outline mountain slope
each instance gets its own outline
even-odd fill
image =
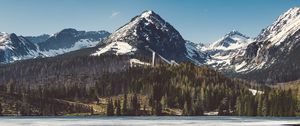
[[[150,48],[160,55],[169,60],[174,60],[179,62],[184,61],[193,61],[188,58],[188,54],[186,46],[185,41],[177,30],[153,11],[145,11],[140,15],[135,17],[128,23],[120,28],[112,34],[104,41],[104,45],[99,46],[99,50],[91,55],[100,55],[104,53],[125,54],[135,54],[150,55],[151,53],[146,47]],[[198,56],[192,58],[199,62],[203,62],[205,58]]]
[[[291,51],[297,46],[299,42],[300,18],[300,9],[298,8],[292,8],[280,16],[279,17],[272,25],[263,30],[261,34],[256,38],[255,42],[251,44],[247,47],[245,55],[241,58],[241,60],[246,62],[247,63],[244,68],[246,72],[258,69],[262,69],[266,68],[270,66],[274,63],[277,62],[288,55],[290,55]]]
[[[40,43],[45,41],[51,37],[51,35],[45,34],[37,36],[26,36],[26,38],[30,41],[35,44]]]
[[[255,79],[256,74],[260,73],[268,76],[263,77],[261,80],[269,78],[275,75],[268,75],[270,73],[275,73],[279,68],[280,69],[286,73],[290,73],[286,70],[281,69],[282,68],[291,69],[286,67],[293,66],[298,69],[298,65],[295,65],[298,59],[296,53],[300,51],[298,51],[300,31],[300,8],[296,7],[290,9],[278,17],[278,18],[273,24],[262,30],[262,31],[256,38],[252,39],[236,31],[231,32],[229,33],[219,40],[212,44],[207,47],[202,47],[201,50],[209,55],[210,58],[205,63],[217,69],[227,73],[231,73],[238,74],[246,78]],[[283,80],[285,80],[289,77],[283,77],[282,75]],[[300,78],[300,76],[295,78],[293,79]],[[280,78],[279,75],[275,77]],[[249,75],[250,77],[245,77]]]
[[[187,56],[191,61],[192,59],[192,62],[198,65],[202,65],[203,63],[203,61],[207,60],[209,58],[208,54],[200,50],[200,47],[201,49],[204,45],[200,43],[197,44],[193,42],[189,41],[186,40],[185,46],[186,46],[188,56],[187,54]]]
[[[245,52],[243,56],[237,56],[231,61],[233,66],[236,66],[236,64],[242,64],[240,71],[239,71],[242,77],[250,79],[256,79],[263,82],[268,82],[272,83],[288,81],[300,79],[300,75],[296,71],[300,70],[299,54],[300,50],[299,46],[300,44],[300,8],[296,7],[290,9],[278,17],[278,19],[274,23],[263,30],[260,35],[256,38],[254,42],[248,45]]]
[[[278,46],[283,42],[290,36],[295,34],[300,28],[300,9],[299,7],[295,7],[290,9],[278,17],[278,18],[274,23],[263,30],[261,34],[257,37],[257,41],[262,41],[266,42],[268,41],[270,45],[273,45]]]

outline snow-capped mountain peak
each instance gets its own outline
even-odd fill
[[[236,30],[234,30],[225,35],[225,37],[236,37],[234,36],[246,38],[248,39],[249,37],[243,34]]]
[[[145,11],[132,19],[126,24],[113,33],[104,41],[105,45],[99,45],[99,50],[91,55],[100,55],[105,53],[122,54],[124,55],[127,54],[133,55],[139,53],[148,54],[152,54],[146,47],[147,47],[154,51],[168,60],[183,61],[191,61],[191,59],[196,59],[202,62],[204,58],[201,54],[194,55],[194,52],[199,53],[191,50],[196,50],[189,48],[187,50],[186,42],[180,34],[176,29],[157,14],[153,11]],[[123,50],[120,45],[126,45],[126,51]],[[125,53],[118,53],[120,52],[127,52]]]
[[[167,34],[169,31],[173,31],[170,29],[175,29],[170,25],[157,14],[153,11],[144,11],[143,13],[137,16],[131,20],[131,21],[120,28],[113,34],[108,38],[107,42],[111,42],[124,41],[135,39],[139,39],[141,38],[146,40],[147,41],[153,41],[149,39],[153,36],[148,36],[150,35],[146,32],[150,32],[151,30],[152,29],[163,32],[165,32],[160,34],[166,34],[170,37],[170,39],[178,39],[182,36],[177,35],[180,34],[176,31],[178,33],[173,33]],[[158,36],[158,33],[151,33],[154,37],[154,35]],[[171,36],[174,35],[176,36]],[[158,39],[160,38],[155,38]]]
[[[152,49],[160,53],[162,53],[171,49],[175,51],[181,52],[185,52],[185,48],[181,48],[186,46],[184,45],[185,41],[179,33],[179,32],[168,23],[159,16],[159,15],[152,11],[144,11],[143,13],[135,17],[128,23],[123,26],[109,36],[105,43],[120,42],[126,42],[133,46],[137,46],[139,48],[144,48],[145,45],[147,45]],[[171,45],[174,47],[167,48],[167,46],[171,46]],[[161,46],[158,49],[157,46]]]
[[[251,38],[235,30],[233,30],[220,39],[215,42],[214,42],[206,48],[203,48],[204,51],[209,50],[231,50],[243,47],[249,44],[252,40]]]
[[[213,43],[207,47],[204,47],[200,49],[205,52],[209,55],[210,58],[207,60],[207,64],[220,70],[229,69],[231,66],[231,62],[235,57],[243,55],[247,46],[253,41],[251,38],[235,30],[233,30],[225,35],[220,39]]]
[[[154,14],[155,13],[151,10],[146,10],[148,11],[144,11],[141,15],[141,17],[147,18]]]

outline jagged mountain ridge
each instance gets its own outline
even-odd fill
[[[53,50],[57,50],[63,48],[70,48],[75,45],[76,42],[83,41],[88,41],[92,44],[94,45],[89,46],[88,44],[89,47],[94,46],[100,42],[98,41],[100,41],[107,36],[111,34],[105,31],[87,31],[89,32],[83,31],[77,31],[76,29],[68,28],[69,29],[64,29],[61,31],[49,37],[46,41],[38,43],[40,50],[44,51]]]
[[[110,33],[106,31],[79,31],[75,29],[69,28],[68,29],[64,29],[61,31],[53,35],[48,39],[44,42],[38,43],[39,51],[45,55],[45,57],[54,56],[62,54],[69,52],[78,50],[86,48],[94,47],[101,42],[105,38],[110,35]]]
[[[51,35],[45,34],[37,36],[26,36],[27,39],[31,42],[35,44],[40,43],[45,41],[51,37]]]

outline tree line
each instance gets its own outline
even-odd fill
[[[276,89],[263,86],[251,87],[249,82],[237,79],[227,77],[205,66],[200,67],[189,63],[181,64],[177,66],[165,65],[159,65],[155,67],[140,67],[124,68],[125,62],[129,57],[114,57],[104,56],[105,60],[101,60],[95,57],[91,58],[82,57],[78,59],[74,58],[58,62],[49,58],[49,65],[45,61],[35,62],[32,67],[31,61],[26,61],[28,67],[23,66],[23,64],[12,64],[1,70],[7,73],[2,73],[5,77],[1,82],[5,83],[0,86],[0,91],[17,97],[18,101],[14,109],[24,108],[24,115],[62,115],[67,113],[86,112],[93,114],[93,108],[78,104],[67,104],[61,100],[74,102],[89,103],[100,100],[98,98],[107,98],[106,111],[106,115],[172,115],[168,110],[179,110],[180,114],[185,115],[203,115],[209,112],[218,112],[219,115],[258,116],[293,116],[300,110],[296,106],[298,100],[295,96],[296,91]],[[264,92],[253,94],[248,88],[252,88]],[[13,76],[18,79],[12,79],[8,76],[13,74],[13,72],[20,72]],[[90,66],[89,71],[81,72],[79,70]],[[34,81],[25,81],[35,76],[37,76]],[[122,98],[113,99],[112,97],[122,95]],[[117,63],[119,68],[113,68]],[[81,67],[75,70],[76,65]],[[102,62],[98,67],[97,62]],[[104,65],[109,67],[102,68]],[[91,69],[98,68],[95,70]],[[64,70],[66,71],[59,73]],[[114,61],[118,62],[112,63]]]

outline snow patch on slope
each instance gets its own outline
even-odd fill
[[[73,51],[85,48],[92,47],[96,46],[99,42],[100,41],[92,41],[88,39],[82,39],[78,41],[70,48],[62,48],[54,50],[42,51],[39,50],[38,52],[42,54],[46,57],[50,57],[62,54]]]
[[[235,71],[240,72],[244,71],[241,69],[248,64],[244,61],[242,63],[235,65]]]
[[[115,52],[116,55],[131,54],[131,53],[136,51],[136,48],[132,47],[132,46],[125,42],[113,42],[109,44],[102,48],[99,48],[99,50],[92,54],[90,55],[94,56],[98,56],[104,53],[111,51]]]

